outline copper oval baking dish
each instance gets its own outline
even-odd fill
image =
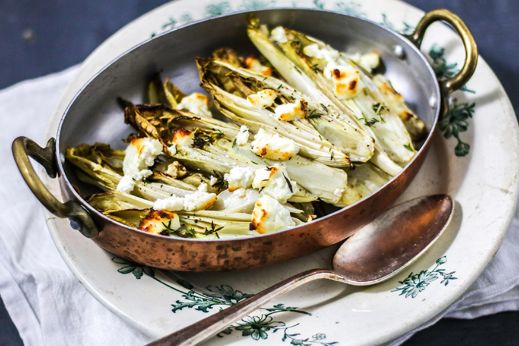
[[[464,85],[474,72],[477,62],[477,49],[473,38],[468,29],[457,16],[446,10],[437,10],[427,13],[418,24],[414,33],[408,36],[399,35],[369,21],[331,12],[297,9],[277,9],[254,12],[262,21],[270,25],[283,25],[297,29],[324,40],[339,48],[352,47],[368,49],[376,48],[381,52],[388,76],[428,126],[428,135],[414,159],[399,174],[375,193],[354,204],[312,222],[284,231],[255,237],[215,240],[194,240],[150,234],[128,227],[108,218],[88,205],[74,187],[81,187],[61,155],[67,147],[83,143],[105,142],[116,145],[130,131],[125,126],[115,100],[118,95],[133,96],[141,94],[144,81],[153,73],[162,70],[189,91],[199,88],[193,57],[208,55],[212,49],[227,44],[242,50],[252,50],[245,33],[247,12],[239,13],[197,22],[153,38],[126,52],[93,77],[74,98],[63,115],[55,140],[51,138],[46,147],[42,148],[28,138],[20,137],[13,142],[13,154],[23,178],[43,205],[56,216],[69,218],[73,227],[111,253],[146,265],[170,270],[199,271],[236,270],[261,266],[303,255],[346,239],[360,226],[369,222],[387,208],[405,190],[420,168],[431,145],[431,137],[436,129],[439,118],[447,111],[449,94]],[[448,80],[438,81],[431,67],[419,48],[426,29],[435,21],[446,21],[458,32],[464,45],[466,56],[464,66],[457,75]],[[58,176],[65,204],[61,202],[48,191],[36,174],[30,162],[29,156],[41,163],[52,178]]]

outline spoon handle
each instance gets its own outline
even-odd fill
[[[314,269],[299,273],[272,286],[236,304],[186,327],[176,332],[150,343],[149,345],[177,345],[182,346],[195,345],[215,335],[237,320],[256,310],[275,297],[290,291],[306,283],[320,279],[328,279],[338,281],[343,281],[341,276],[328,269]]]

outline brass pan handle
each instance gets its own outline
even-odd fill
[[[18,137],[13,141],[12,150],[15,161],[22,176],[30,189],[36,197],[50,212],[59,217],[65,217],[69,218],[73,228],[78,230],[85,236],[89,238],[95,238],[98,234],[98,228],[89,214],[80,204],[75,201],[61,202],[50,192],[37,175],[29,159],[31,157],[43,166],[50,177],[55,178],[57,174],[55,150],[55,139],[51,138],[44,149],[27,137]]]
[[[437,21],[444,21],[452,26],[458,33],[463,43],[465,51],[465,60],[462,69],[454,76],[445,80],[440,81],[443,94],[447,95],[460,88],[467,83],[473,74],[476,68],[478,60],[478,52],[476,43],[472,34],[460,17],[446,9],[438,9],[427,12],[417,25],[415,31],[407,37],[417,46],[420,47],[426,31],[431,24]]]

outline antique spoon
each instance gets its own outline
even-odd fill
[[[371,223],[361,228],[343,244],[334,255],[332,263],[333,269],[313,269],[297,274],[262,291],[249,298],[178,331],[153,342],[148,345],[195,345],[215,335],[232,323],[259,308],[275,297],[290,291],[306,283],[320,279],[332,280],[355,286],[364,286],[377,284],[390,278],[412,263],[426,251],[439,237],[446,228],[453,214],[453,201],[448,195],[430,195],[405,202],[388,210]]]

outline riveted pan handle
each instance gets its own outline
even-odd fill
[[[44,149],[27,137],[18,137],[13,141],[12,148],[13,155],[19,170],[23,178],[35,196],[50,212],[59,217],[65,217],[69,218],[73,228],[77,229],[85,236],[92,239],[98,235],[98,229],[93,220],[86,210],[78,203],[74,201],[69,201],[64,203],[58,200],[47,188],[42,182],[36,173],[29,159],[31,157],[43,166],[50,177],[55,178],[57,174],[55,150],[55,139],[51,138]]]
[[[417,25],[415,31],[407,37],[417,46],[420,47],[426,31],[431,24],[437,21],[443,21],[451,25],[458,33],[463,43],[465,51],[465,60],[462,69],[454,76],[444,80],[440,81],[443,94],[447,95],[460,88],[467,83],[473,74],[477,66],[478,56],[477,46],[472,34],[460,17],[446,9],[439,9],[427,12]]]

